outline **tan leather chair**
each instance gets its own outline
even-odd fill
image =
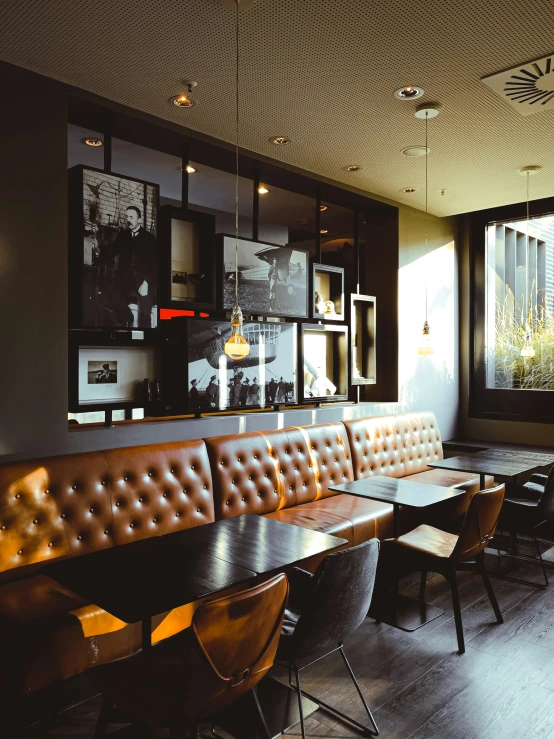
[[[142,652],[89,670],[86,674],[105,696],[105,702],[99,717],[95,738],[105,737],[114,706],[143,727],[170,728],[172,739],[182,736],[185,730],[195,729],[199,723],[213,718],[217,713],[255,687],[273,665],[278,644],[289,590],[286,576],[281,574],[257,586],[242,592],[204,604],[195,612],[191,627]],[[255,693],[253,704],[257,711],[260,724],[265,725]]]
[[[423,525],[395,539],[388,539],[382,542],[378,581],[383,588],[397,582],[400,576],[409,572],[421,570],[420,599],[424,600],[427,571],[441,573],[449,583],[451,589],[459,651],[460,655],[465,652],[463,630],[456,572],[460,570],[472,570],[480,572],[498,623],[504,622],[484,565],[484,549],[494,534],[504,498],[505,485],[500,485],[473,494],[459,535],[455,535],[428,525]]]

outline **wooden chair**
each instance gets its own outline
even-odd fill
[[[459,535],[455,535],[428,525],[423,525],[395,539],[382,541],[378,580],[383,587],[394,585],[403,574],[421,570],[420,599],[424,601],[427,572],[438,572],[450,583],[458,643],[459,654],[465,653],[465,647],[456,571],[467,570],[480,572],[498,623],[504,622],[484,565],[484,550],[494,534],[504,498],[504,484],[475,493],[470,501]]]
[[[288,593],[288,581],[283,573],[262,584],[242,592],[203,604],[195,613],[191,627],[142,652],[89,670],[87,675],[106,698],[98,721],[95,738],[105,737],[115,707],[148,732],[152,728],[170,728],[172,739],[180,738],[188,730],[195,736],[198,724],[214,718],[217,713],[249,691],[262,735],[268,731],[255,693],[255,687],[272,666],[279,641]]]

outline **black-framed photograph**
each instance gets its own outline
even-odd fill
[[[238,301],[244,313],[304,318],[308,317],[308,277],[309,251],[302,249],[297,249],[292,245],[274,245],[243,238],[238,238],[238,260],[236,259],[235,236],[221,235],[223,268],[223,308],[230,311],[235,303],[235,285],[236,263],[238,261]]]
[[[319,401],[331,401],[346,400],[348,396],[348,328],[344,326],[327,324],[302,324],[302,367],[303,397],[304,401],[314,400]]]
[[[215,309],[215,242],[216,220],[214,215],[167,205],[160,208],[159,225],[159,240],[161,251],[161,306],[178,309]]]
[[[231,333],[231,322],[189,319],[187,323],[188,328],[187,339],[188,350],[187,406],[190,411],[237,409],[248,407],[263,407],[276,404],[297,403],[297,324],[273,321],[263,322],[245,322],[243,327],[244,335],[251,347],[248,356],[239,361],[234,361],[224,353],[224,346]]]
[[[158,312],[158,247],[157,242],[159,189],[158,185],[80,165],[69,171],[70,228],[70,297],[81,305],[79,327],[121,327],[141,330],[156,328]],[[78,311],[70,311],[71,316]]]
[[[69,404],[77,410],[84,406],[101,406],[112,405],[118,402],[125,403],[144,403],[155,398],[148,398],[145,392],[145,378],[152,385],[158,387],[162,377],[162,368],[159,354],[154,346],[79,346],[77,350],[77,397]]]

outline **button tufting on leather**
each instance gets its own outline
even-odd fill
[[[246,497],[244,496],[243,495],[241,499],[243,501],[241,502],[245,502],[246,501]]]
[[[6,528],[6,527],[4,524],[0,526],[0,530],[5,530]]]
[[[21,494],[19,493],[15,495],[15,499],[19,499],[21,498]]]
[[[230,501],[228,499],[225,504],[227,505],[225,506],[229,506],[230,505]]]
[[[152,521],[154,524],[157,523],[158,519],[157,518],[153,518]]]
[[[101,484],[102,486],[106,486],[107,485],[107,481],[103,480],[102,479]]]
[[[119,507],[120,506],[120,502],[118,500],[116,503],[116,507]]]
[[[34,525],[37,525],[38,523],[38,519],[34,519],[33,522]]]
[[[49,541],[48,546],[50,549],[53,545],[53,543],[51,542],[50,543]]]
[[[94,511],[94,508],[90,508],[89,511],[91,513],[95,512]]]
[[[176,512],[175,515],[175,517],[180,517],[181,513],[180,512]]]
[[[77,540],[81,541],[82,539],[82,535],[79,534],[77,537]]]
[[[135,528],[134,527],[135,524],[132,522],[129,524],[131,528]]]
[[[198,506],[197,511],[198,513],[202,513],[202,509],[199,507]]]
[[[148,472],[148,476],[151,477],[153,476],[153,474],[150,470],[150,472]]]
[[[104,534],[107,535],[109,534],[109,530],[105,529],[107,530],[104,530]]]
[[[72,490],[75,490],[73,491],[77,490],[77,486],[75,483],[72,487]]]
[[[64,513],[62,513],[61,516],[62,519],[65,519],[66,518],[66,514]]]
[[[23,550],[18,550],[17,554],[20,555],[22,555],[23,554]]]

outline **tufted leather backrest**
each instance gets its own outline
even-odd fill
[[[101,453],[89,453],[0,465],[0,572],[66,555],[82,554],[113,546],[112,515],[105,459]]]
[[[305,427],[303,430],[309,440],[310,448],[318,473],[318,488],[316,498],[311,499],[325,498],[337,494],[329,491],[329,486],[345,483],[353,480],[353,469],[350,449],[346,431],[342,423],[324,423]]]
[[[348,421],[344,423],[347,432],[351,450],[355,480],[379,474],[399,478],[426,470],[428,462],[443,459],[443,453],[438,424],[434,414],[430,412],[420,412]]]
[[[293,464],[283,464],[288,457],[285,453],[288,443],[286,431],[265,432],[267,433],[254,432],[210,438],[205,441],[212,470],[215,513],[216,519],[228,518],[246,513],[266,514],[294,504],[296,499]]]
[[[112,496],[114,536],[114,543],[118,545],[152,536],[165,534],[214,521],[214,513],[211,472],[205,443],[201,440],[194,441],[143,446],[104,451],[107,467],[109,484]]]
[[[211,438],[206,440],[213,475],[215,511],[216,518],[227,518],[246,513],[265,514],[332,495],[328,489],[329,484],[353,480],[353,475],[347,437],[342,424],[322,424],[317,426],[300,427]]]

